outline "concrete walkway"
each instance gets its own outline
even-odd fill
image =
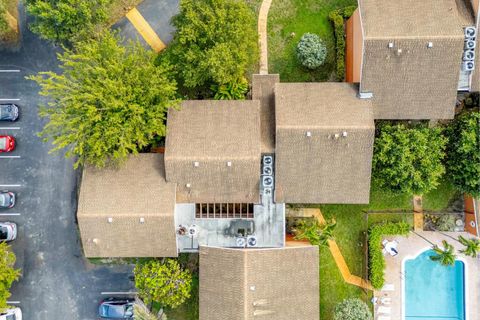
[[[263,0],[259,11],[258,24],[259,43],[260,51],[260,65],[259,74],[268,74],[268,51],[267,30],[268,14],[272,1],[273,0]]]
[[[163,50],[166,46],[173,39],[174,29],[171,24],[171,18],[179,13],[179,4],[180,0],[145,0],[133,9],[122,19],[117,22],[112,28],[118,30],[121,36],[127,40],[138,40],[146,47],[152,48],[156,52]]]

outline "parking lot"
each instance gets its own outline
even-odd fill
[[[83,257],[75,219],[76,201],[76,186],[79,174],[73,170],[72,160],[66,160],[62,154],[49,154],[50,145],[43,143],[37,134],[46,122],[38,117],[38,105],[45,101],[38,94],[38,88],[34,82],[24,78],[39,71],[56,70],[56,48],[38,39],[23,28],[23,46],[19,52],[0,52],[0,103],[14,102],[20,106],[20,119],[14,123],[0,122],[0,135],[13,135],[16,140],[16,149],[10,153],[0,153],[0,190],[8,190],[17,193],[17,203],[13,209],[0,209],[0,221],[11,221],[17,223],[19,230],[17,239],[11,243],[13,250],[17,256],[17,266],[22,269],[23,276],[12,288],[11,304],[20,306],[26,320],[89,320],[96,319],[96,311],[99,301],[110,292],[133,292],[133,283],[129,278],[132,274],[132,265],[110,265],[100,266],[91,264]]]

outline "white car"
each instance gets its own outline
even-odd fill
[[[22,313],[20,308],[17,307],[12,309],[7,309],[4,311],[0,313],[0,320],[22,320]]]
[[[0,223],[0,242],[6,241],[7,242],[15,240],[17,236],[17,226],[15,223],[11,222],[4,222]],[[11,320],[8,317],[7,320]],[[2,318],[0,318],[0,320],[2,320]]]

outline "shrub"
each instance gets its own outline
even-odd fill
[[[345,77],[345,38],[344,19],[348,19],[353,13],[356,9],[356,6],[350,6],[342,9],[338,9],[330,12],[329,17],[330,21],[333,23],[335,39],[336,39],[336,66],[337,80],[343,81]]]
[[[447,129],[446,133],[449,140],[447,146],[447,156],[446,167],[448,175],[456,189],[461,192],[469,194],[475,197],[480,197],[480,148],[480,112],[467,112],[458,117]]]
[[[383,287],[385,280],[384,281],[385,260],[382,251],[382,237],[388,235],[407,235],[411,228],[409,224],[405,222],[398,222],[396,223],[390,222],[373,225],[369,230],[369,237],[368,241],[369,245],[369,277],[372,285],[375,289],[379,289]]]
[[[187,270],[183,270],[179,264],[175,259],[170,259],[158,260],[154,259],[143,263],[137,263],[134,270],[135,278],[135,284],[139,295],[146,304],[157,302],[163,307],[168,307],[173,308],[177,307],[190,297],[192,278],[191,273]]]
[[[436,229],[440,231],[454,231],[455,229],[456,223],[456,219],[454,215],[448,214],[444,214],[440,216],[435,224]]]
[[[212,85],[211,90],[215,93],[214,98],[216,100],[244,100],[249,88],[248,81],[243,77],[239,79],[230,83],[218,85]]]
[[[389,189],[393,192],[422,195],[436,188],[440,184],[440,179],[445,171],[442,161],[445,155],[446,139],[442,136],[440,128],[408,128],[403,125],[394,125],[386,124],[379,129],[379,133],[375,140],[373,162],[373,176],[380,186]]]
[[[0,242],[0,299],[0,312],[7,307],[7,301],[10,296],[10,292],[9,291],[14,281],[18,280],[20,276],[20,270],[14,268],[16,258],[14,254],[6,243]]]
[[[298,44],[296,49],[297,57],[301,64],[305,67],[311,69],[315,69],[322,65],[324,62],[327,54],[327,50],[325,45],[318,35],[310,33],[305,33],[301,38]]]
[[[334,312],[333,320],[373,320],[373,317],[366,303],[361,300],[357,298],[347,299],[336,305]]]

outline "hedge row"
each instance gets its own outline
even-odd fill
[[[344,19],[348,19],[353,13],[356,9],[356,6],[349,6],[344,8],[338,9],[330,12],[329,17],[330,21],[333,23],[334,31],[336,42],[336,68],[337,80],[343,81],[345,77],[345,38]]]
[[[411,227],[409,223],[403,222],[394,223],[392,222],[373,225],[369,230],[369,237],[368,241],[369,245],[369,276],[372,286],[376,289],[381,289],[384,285],[385,281],[384,276],[385,267],[386,267],[384,256],[382,252],[382,240],[383,236],[402,235],[407,235],[410,231]]]

